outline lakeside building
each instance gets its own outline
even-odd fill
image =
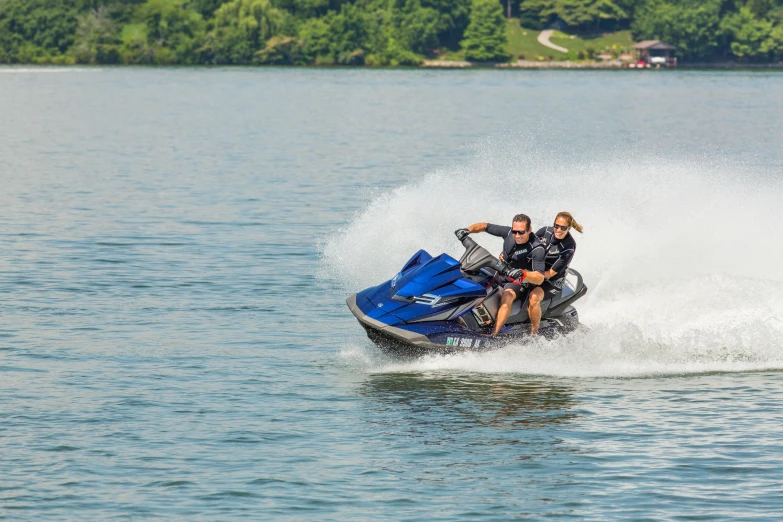
[[[632,46],[635,56],[635,61],[629,66],[638,68],[661,67],[677,67],[677,58],[672,56],[675,47],[658,40],[645,40]]]

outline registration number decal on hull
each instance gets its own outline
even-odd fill
[[[481,343],[481,339],[476,339],[474,344],[474,339],[470,338],[448,337],[446,340],[446,346],[456,346],[468,348],[475,348],[479,347]]]

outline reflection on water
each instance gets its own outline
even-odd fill
[[[501,430],[514,429],[540,429],[573,421],[579,414],[574,410],[577,402],[571,389],[563,384],[537,380],[499,379],[495,376],[411,374],[371,374],[361,386],[361,394],[370,399],[377,409],[395,409],[395,415],[404,415],[412,427],[420,426],[438,426],[447,431],[457,431],[479,427],[493,427]]]
[[[586,449],[567,441],[568,432],[581,415],[573,389],[558,383],[520,378],[501,378],[471,374],[392,373],[368,375],[358,390],[364,405],[362,432],[363,448],[368,463],[381,474],[404,475],[414,498],[437,491],[441,494],[446,483],[450,500],[459,504],[461,499],[490,497],[500,491],[514,491],[512,496],[500,495],[497,500],[501,509],[516,508],[549,513],[547,498],[552,498],[551,490],[570,487],[573,463]],[[415,468],[406,464],[415,461]]]

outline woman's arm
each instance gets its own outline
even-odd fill
[[[561,252],[560,256],[550,269],[545,272],[544,277],[548,279],[563,272],[569,265],[575,253],[575,249],[568,249]]]

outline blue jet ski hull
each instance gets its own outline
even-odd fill
[[[491,328],[470,329],[463,322],[449,321],[436,321],[414,324],[406,324],[390,325],[368,316],[357,304],[358,293],[346,299],[347,306],[365,330],[369,339],[383,351],[392,355],[408,357],[418,357],[430,354],[450,354],[468,351],[485,351],[499,348],[512,343],[531,341],[529,321],[509,325],[496,337],[490,336]],[[539,326],[538,336],[550,339],[573,332],[579,325],[578,313],[573,307],[569,306],[555,318],[543,318]]]

